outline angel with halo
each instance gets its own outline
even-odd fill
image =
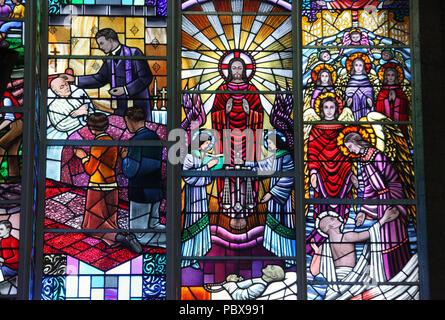
[[[404,76],[404,72],[402,68],[399,64],[393,62],[389,62],[380,67],[378,73],[379,79],[382,84],[382,87],[377,97],[376,107],[376,111],[384,114],[392,120],[395,121],[409,121],[409,106],[410,86],[409,81],[406,80]],[[400,129],[407,138],[408,136],[408,125],[400,125]]]
[[[321,94],[328,93],[336,94],[335,87],[335,83],[337,80],[337,74],[333,66],[324,62],[323,64],[319,64],[313,69],[311,73],[311,77],[312,81],[308,84],[307,89],[305,95],[304,108],[305,110],[310,107],[313,108],[317,99]]]
[[[345,125],[337,121],[354,121],[354,117],[350,108],[343,107],[341,100],[334,94],[329,92],[320,95],[315,102],[314,108],[310,108],[305,111],[303,115],[304,124],[304,139],[305,151],[306,193],[312,188],[314,193],[313,197],[327,199],[343,199],[351,197],[351,192],[352,184],[357,184],[357,178],[353,175],[348,157],[344,155],[338,147],[337,140],[339,133],[344,129]],[[318,213],[325,211],[334,211],[346,221],[349,213],[349,209],[348,205],[329,204],[315,206],[314,219]],[[308,244],[313,240],[317,243],[323,241],[322,237],[315,230],[308,237]],[[308,253],[312,253],[312,249],[310,245],[307,246]],[[320,122],[322,123],[311,124],[311,122]]]
[[[355,52],[350,55],[346,61],[346,67],[340,71],[339,78],[339,87],[341,88],[345,95],[346,106],[352,109],[354,115],[355,121],[357,121],[368,113],[373,111],[375,98],[374,86],[378,85],[378,78],[375,72],[372,68],[371,62],[369,58],[366,54],[359,52]]]
[[[360,126],[349,126],[339,133],[338,144],[340,149],[344,155],[355,160],[352,164],[352,172],[361,172],[358,178],[361,182],[361,198],[365,200],[375,200],[414,199],[414,175],[411,155],[407,142],[398,126],[393,124],[389,118],[379,112],[372,112],[360,120],[368,123],[373,121],[377,124],[364,124]],[[415,223],[415,208],[410,206],[382,204],[380,205],[370,204],[361,205],[356,217],[356,226],[361,226],[366,218],[376,220],[380,219],[389,208],[396,210],[400,213],[397,219],[381,227],[381,235],[383,250],[383,261],[387,280],[398,274],[408,262],[412,255],[408,235],[408,226],[410,222]]]

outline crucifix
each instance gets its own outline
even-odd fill
[[[56,49],[58,48],[56,47],[55,47],[51,50],[53,51],[50,51],[51,54],[56,55],[59,53],[62,53]],[[57,72],[57,58],[54,58],[54,68]]]
[[[160,90],[162,102],[162,106],[161,110],[165,110],[166,103],[167,91],[165,87],[163,87],[161,91]]]

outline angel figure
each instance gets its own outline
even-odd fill
[[[307,90],[305,101],[304,109],[307,109],[309,106],[309,98],[310,100],[310,107],[313,108],[317,99],[320,95],[328,92],[333,94],[337,93],[335,91],[334,85],[337,79],[337,74],[333,66],[329,64],[318,64],[312,71],[312,81]]]
[[[401,86],[404,81],[404,73],[401,66],[392,62],[390,62],[383,65],[379,70],[379,78],[382,84],[382,87],[377,97],[376,107],[376,111],[386,115],[389,118],[394,121],[409,121],[409,103],[408,98],[403,89],[408,86]],[[408,125],[400,125],[400,129],[407,138],[408,136]]]
[[[380,113],[375,112],[367,116],[366,121],[388,122],[388,125],[377,125],[346,128],[339,136],[339,145],[344,154],[357,160],[354,164],[360,173],[360,179],[363,183],[362,190],[364,200],[383,200],[412,198],[414,194],[413,168],[409,166],[410,155],[408,146],[398,126],[392,125],[390,120]],[[399,211],[399,215],[397,219],[381,227],[382,252],[386,278],[390,279],[400,272],[410,259],[412,255],[409,245],[408,230],[408,223],[415,218],[414,208],[401,205],[392,206],[385,204],[379,205],[371,204],[360,205],[360,211],[356,217],[356,226],[361,226],[366,218],[376,220],[381,219],[388,208]]]
[[[334,93],[325,93],[318,97],[314,107],[305,111],[303,116],[305,123],[304,134],[305,148],[307,148],[307,155],[305,171],[309,176],[306,184],[308,192],[309,184],[313,189],[315,198],[333,199],[334,198],[340,199],[351,198],[351,192],[352,184],[359,184],[351,169],[351,165],[348,158],[342,153],[337,144],[337,138],[340,132],[344,129],[344,125],[340,123],[328,123],[331,121],[355,121],[351,109],[342,106],[341,100]],[[349,213],[349,209],[347,205],[328,204],[330,205],[319,205],[315,206],[314,218],[318,214],[324,211],[334,211],[346,221]],[[322,237],[314,230],[308,237],[308,244],[313,240],[317,243],[323,241]],[[321,121],[326,123],[311,125],[310,121]],[[307,246],[308,253],[312,253],[312,249],[310,245]]]
[[[374,92],[373,83],[377,82],[378,78],[372,73],[371,62],[368,56],[357,51],[349,56],[346,62],[346,69],[348,73],[341,75],[340,86],[345,86],[345,96],[346,106],[352,109],[356,121],[358,121],[374,109]]]
[[[339,53],[338,57],[341,57],[344,51],[344,47],[353,46],[361,46],[368,47],[368,52],[371,57],[374,57],[372,52],[370,48],[369,49],[370,43],[369,38],[367,32],[361,30],[357,28],[353,28],[352,30],[344,32],[342,42],[342,48]]]
[[[318,49],[316,50],[308,56],[307,61],[306,67],[304,73],[305,73],[319,64],[326,64],[330,63],[336,59],[338,58],[339,50],[340,49],[334,48],[330,48],[329,50],[325,49]]]

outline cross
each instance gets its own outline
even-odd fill
[[[50,51],[51,54],[56,55],[59,53],[60,53],[55,46],[52,51]],[[57,60],[58,59],[54,58],[54,67],[56,71],[57,69]]]
[[[167,95],[167,91],[165,87],[164,86],[160,92],[161,93],[162,105],[162,109],[165,109],[165,103],[166,103],[165,99]]]

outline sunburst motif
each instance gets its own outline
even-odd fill
[[[224,80],[219,71],[218,67],[223,56],[231,51],[240,51],[248,53],[254,60],[256,70],[250,82],[260,91],[275,91],[279,87],[285,90],[292,87],[292,28],[291,17],[286,13],[286,9],[267,2],[261,2],[249,0],[232,0],[222,8],[224,2],[206,2],[198,5],[192,9],[205,12],[226,12],[230,11],[234,13],[252,11],[264,13],[264,15],[184,15],[182,23],[182,88],[196,89],[199,84],[199,90],[217,90]],[[260,95],[265,112],[270,113],[275,98],[274,94]],[[214,94],[201,94],[206,112],[210,110],[215,98]],[[283,12],[283,15],[268,15],[272,12]]]

